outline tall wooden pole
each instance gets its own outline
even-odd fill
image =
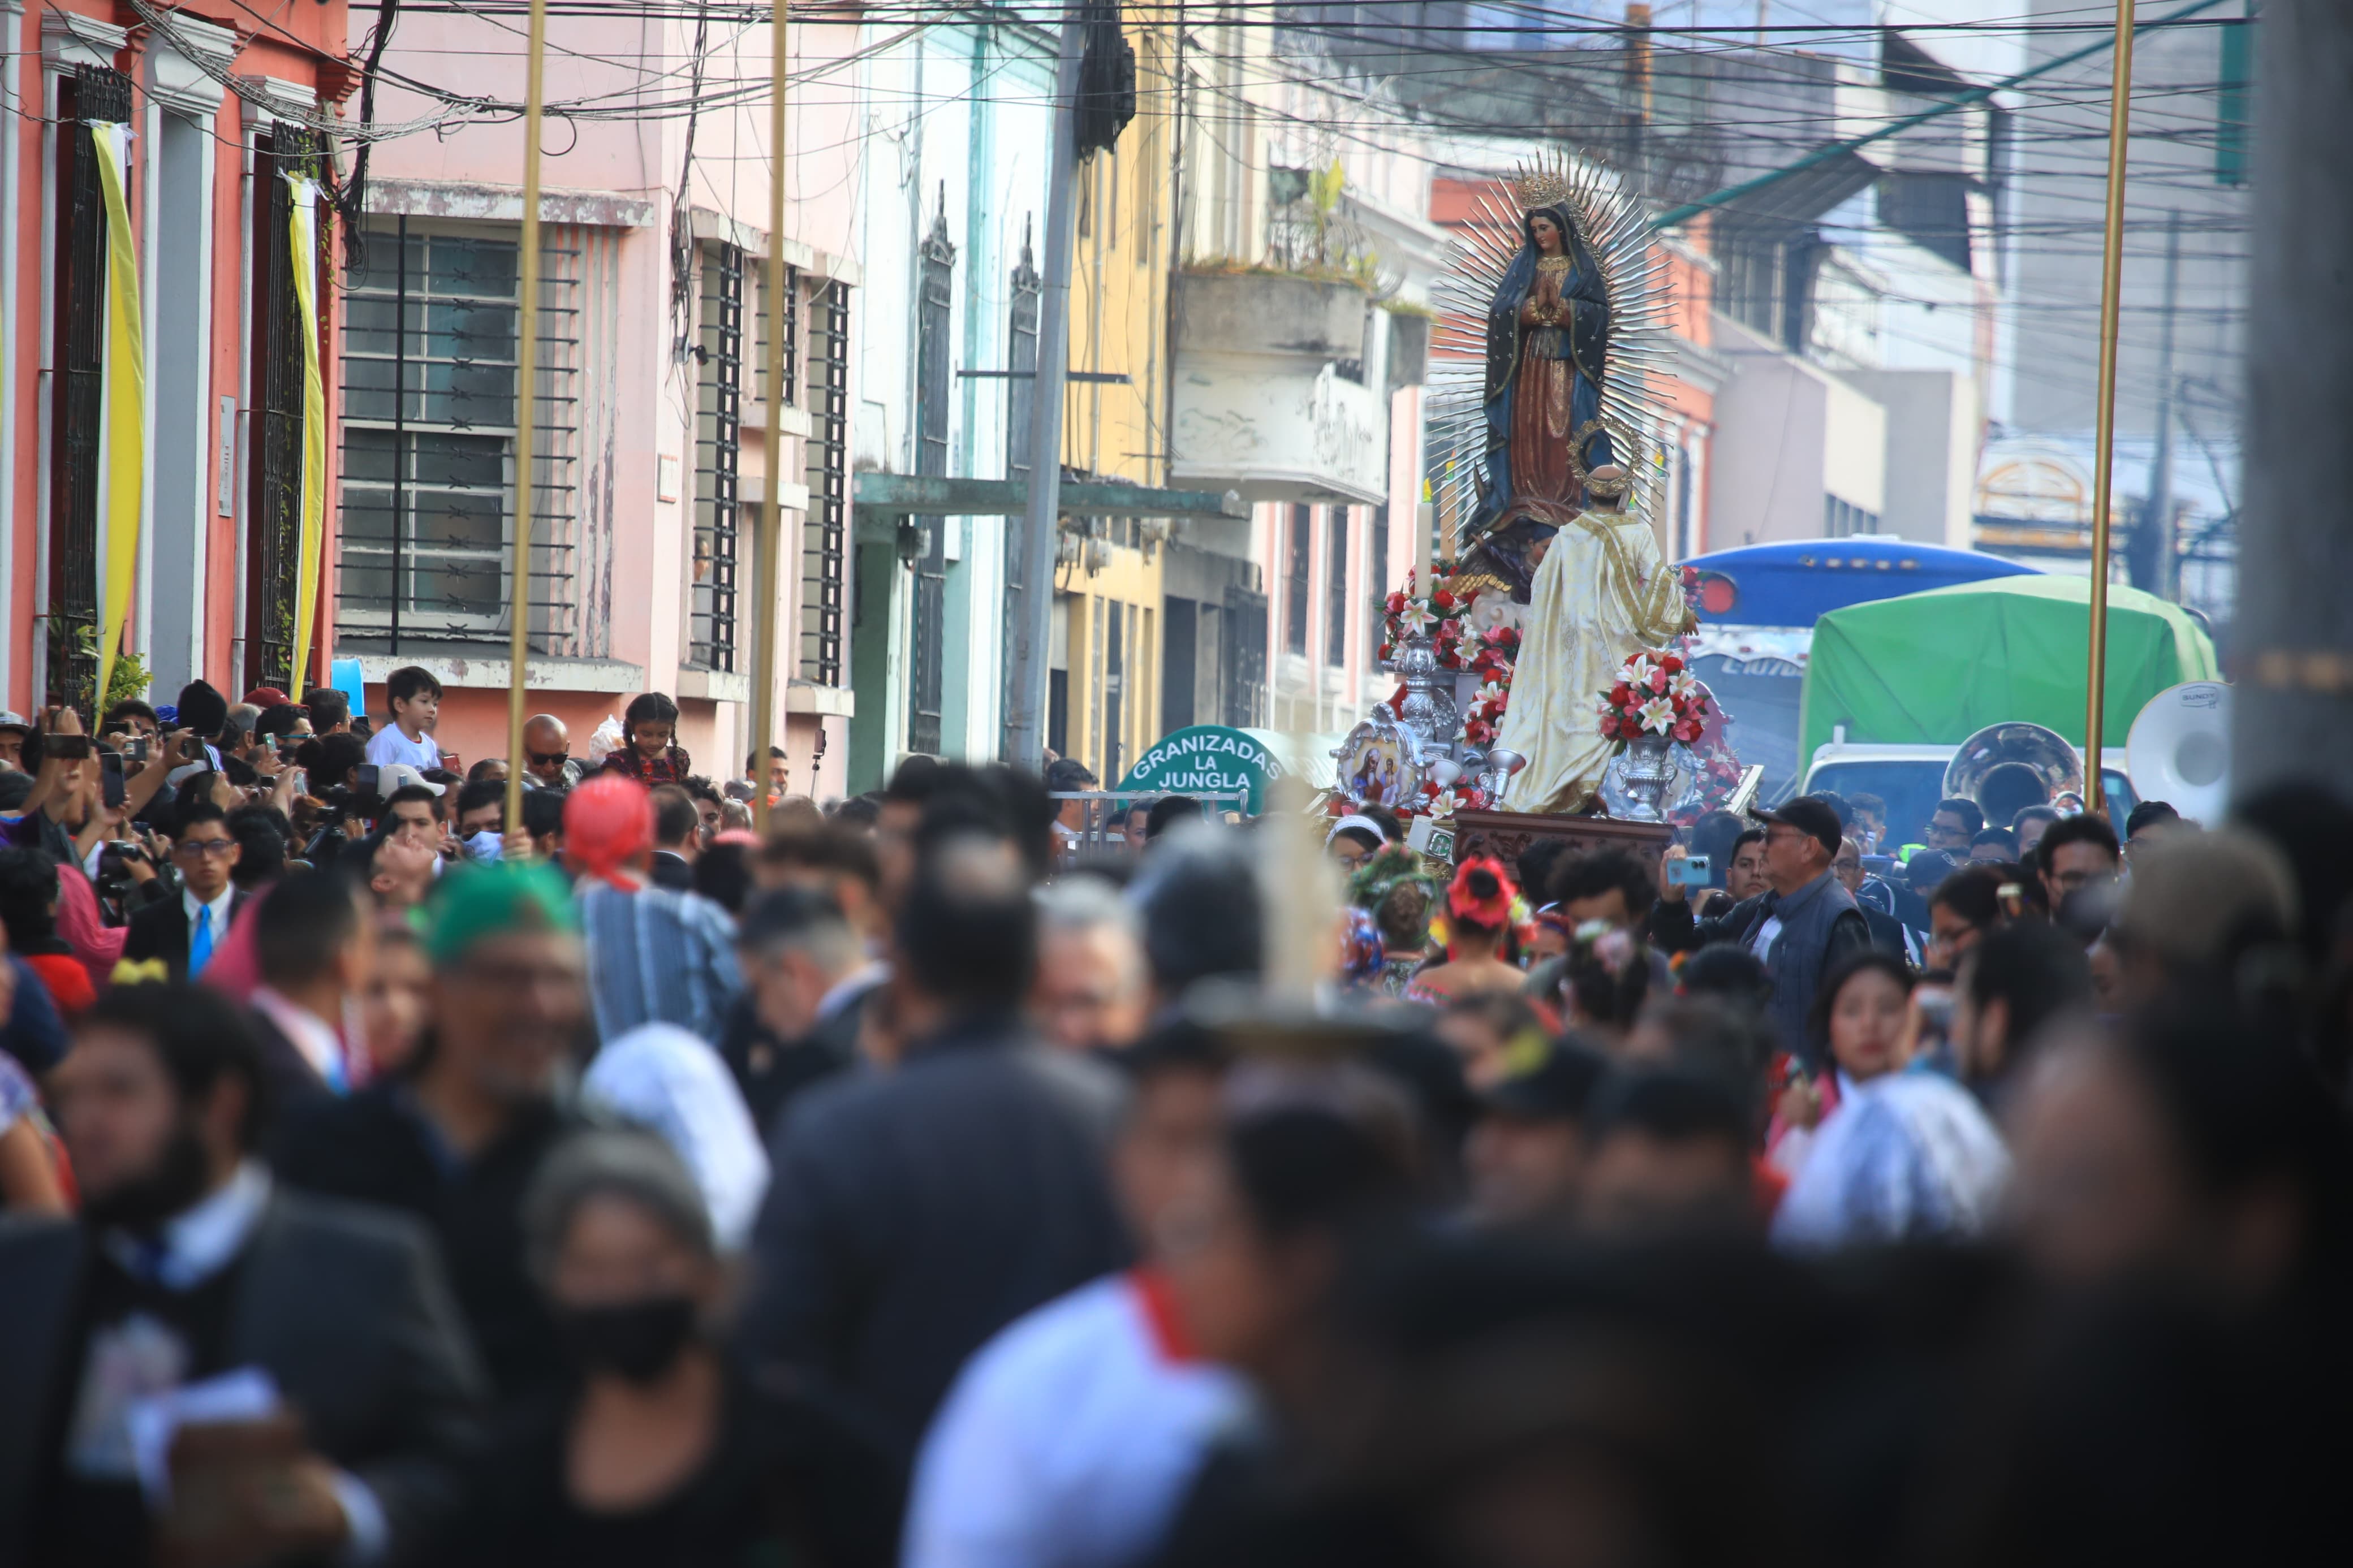
[[[782,529],[780,501],[784,475],[781,411],[784,405],[783,326],[792,306],[784,256],[786,222],[787,7],[784,0],[775,0],[772,17],[772,100],[770,123],[770,218],[765,264],[766,321],[763,354],[766,402],[765,474],[754,560],[754,590],[756,596],[756,666],[754,675],[751,749],[754,830],[765,836],[769,822],[768,750],[775,742],[775,690],[779,664],[777,608]]]
[[[530,0],[527,46],[525,137],[519,287],[517,368],[518,395],[512,571],[508,752],[504,823],[509,832],[522,827],[528,645],[531,608],[531,523],[535,499],[534,459],[536,416],[540,249],[541,136],[543,105],[543,63],[546,19],[545,0]]]
[[[2135,0],[2117,0],[2111,110],[2094,462],[2095,466],[2091,563],[2084,769],[2086,810],[2105,816],[2106,802],[2101,769],[2116,368],[2121,284],[2123,226],[2127,161]]]

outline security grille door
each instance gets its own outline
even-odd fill
[[[299,567],[303,454],[303,329],[295,280],[296,266],[316,266],[316,257],[296,258],[290,226],[295,203],[287,173],[309,173],[320,153],[316,137],[300,128],[279,124],[257,150],[257,163],[267,175],[268,199],[253,204],[265,232],[256,237],[255,385],[259,395],[252,420],[251,483],[245,683],[300,690],[305,682],[291,668]]]
[[[130,121],[132,83],[120,72],[83,65],[60,89],[59,219],[57,226],[55,352],[48,604],[48,695],[91,711],[97,705],[94,637],[98,618],[98,541],[100,435],[103,416],[103,360],[107,224],[90,125]]]
[[[739,481],[743,357],[744,251],[731,245],[707,247],[702,257],[699,333],[693,555],[688,658],[691,663],[719,671],[735,670],[740,533]]]
[[[847,392],[849,312],[849,285],[837,281],[817,284],[810,292],[807,379],[799,396],[810,417],[810,435],[805,443],[805,479],[809,490],[809,506],[803,530],[802,563],[801,678],[821,686],[840,687],[843,672],[844,605],[848,603],[847,573],[848,475]],[[786,347],[793,347],[792,318],[788,312]],[[795,372],[787,359],[787,394]]]

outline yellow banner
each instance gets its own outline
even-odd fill
[[[320,363],[316,297],[318,183],[289,173],[292,196],[290,228],[292,273],[301,326],[303,363],[302,460],[300,503],[300,540],[293,623],[293,658],[289,695],[297,699],[311,683],[307,669],[322,566],[326,440],[323,385]]]
[[[107,258],[102,434],[107,488],[100,555],[97,682],[92,718],[103,711],[113,666],[120,647],[135,575],[140,532],[144,457],[142,325],[124,175],[131,131],[127,124],[103,123],[91,125],[107,225]]]

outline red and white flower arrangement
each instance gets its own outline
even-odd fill
[[[1689,744],[1699,739],[1710,711],[1709,702],[1681,655],[1646,649],[1634,655],[1617,671],[1613,687],[1599,695],[1600,732],[1622,746],[1634,739],[1653,735]]]
[[[1398,644],[1409,637],[1423,636],[1433,638],[1440,668],[1455,670],[1469,668],[1464,657],[1468,612],[1477,596],[1476,590],[1458,596],[1442,578],[1433,580],[1432,592],[1424,597],[1415,595],[1415,574],[1409,571],[1404,588],[1391,594],[1385,602],[1384,638],[1377,656],[1384,663],[1392,658]],[[1479,639],[1472,637],[1468,640],[1475,650]]]
[[[1404,586],[1386,599],[1384,637],[1377,653],[1384,664],[1392,660],[1404,639],[1419,635],[1431,638],[1437,668],[1451,672],[1467,672],[1478,678],[1479,685],[1466,705],[1458,739],[1482,746],[1492,745],[1498,737],[1508,705],[1514,662],[1521,645],[1519,630],[1504,625],[1476,631],[1469,616],[1479,595],[1476,590],[1457,595],[1444,576],[1434,578],[1428,595],[1416,595],[1416,577],[1409,573]],[[1426,780],[1418,796],[1398,807],[1401,815],[1448,817],[1456,810],[1486,808],[1495,804],[1467,773],[1449,786]],[[1388,700],[1392,711],[1401,711],[1407,689],[1400,684]]]

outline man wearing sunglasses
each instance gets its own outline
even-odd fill
[[[583,776],[581,766],[569,756],[568,731],[563,721],[550,714],[540,714],[527,720],[523,731],[525,788],[546,789],[561,793],[571,789]]]
[[[180,897],[152,901],[131,916],[122,957],[134,961],[162,959],[174,980],[195,980],[227,940],[231,926],[246,903],[246,895],[234,887],[229,877],[240,852],[221,808],[207,800],[186,804],[181,809],[171,858],[183,887]]]

